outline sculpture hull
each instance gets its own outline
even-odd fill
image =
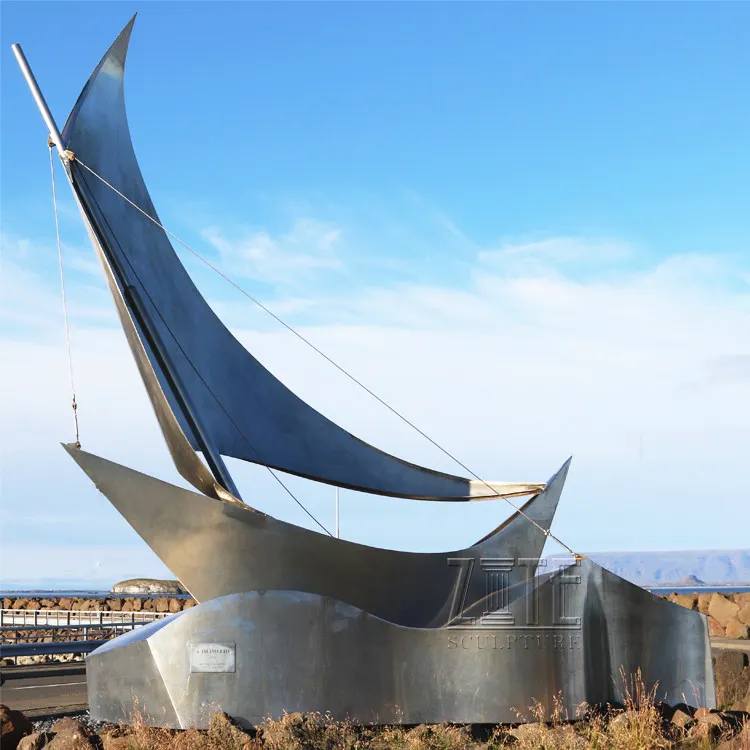
[[[510,568],[503,573],[506,586],[532,577],[546,540],[545,530],[551,525],[567,473],[568,463],[548,482],[546,488],[523,507],[525,517],[517,513],[480,542],[464,550],[427,554],[393,551],[348,542],[285,523],[257,511],[185,490],[70,446],[64,446],[88,476],[198,601],[254,590],[290,590],[310,592],[349,603],[393,623],[415,627],[438,627],[486,595],[488,573],[484,561],[508,560]]]
[[[560,695],[571,718],[582,703],[622,702],[625,690],[622,676],[639,672],[647,686],[655,686],[658,700],[713,706],[715,701],[706,617],[658,598],[585,560],[580,566],[545,577],[533,591],[517,585],[506,592],[507,607],[480,621],[455,627],[420,629],[397,626],[342,602],[314,594],[286,591],[251,592],[223,597],[117,638],[87,657],[90,713],[96,720],[130,721],[136,711],[148,724],[172,727],[207,727],[211,714],[222,710],[248,725],[289,712],[330,712],[334,718],[366,723],[512,723],[529,717],[527,707],[537,700],[549,708]]]

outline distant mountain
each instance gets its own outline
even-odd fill
[[[742,550],[697,550],[642,552],[595,552],[587,555],[599,565],[640,586],[750,584],[750,549]],[[112,579],[65,579],[48,578],[32,580],[0,580],[0,590],[8,591],[17,590],[66,590],[109,591],[113,583]],[[551,571],[558,565],[572,561],[569,555],[553,555],[547,557],[548,564],[539,573]]]
[[[750,550],[688,550],[682,551],[628,552],[600,552],[587,554],[594,562],[628,580],[641,586],[686,585],[694,584],[699,585],[750,584]],[[568,556],[550,556],[548,560],[565,560]]]
[[[0,591],[10,592],[15,591],[110,591],[113,581],[112,579],[53,578],[53,577],[34,579],[0,579]]]
[[[675,584],[683,586],[694,585],[706,585],[706,582],[702,580],[691,574],[686,576]]]

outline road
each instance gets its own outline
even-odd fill
[[[8,667],[1,668],[3,681],[0,687],[0,703],[7,705],[11,708],[21,710],[31,717],[42,716],[88,710],[85,668],[83,663],[67,663],[52,665]]]
[[[43,716],[88,710],[85,668],[84,663],[72,664],[62,664],[33,666],[7,667],[2,668],[3,683],[0,687],[0,703],[5,704],[12,708],[22,710],[30,716]],[[750,641],[721,638],[711,638],[713,649],[730,649],[750,652]]]
[[[750,640],[743,640],[720,637],[711,637],[711,643],[712,649],[741,651],[750,653]]]

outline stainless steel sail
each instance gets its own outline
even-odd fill
[[[436,471],[394,457],[355,437],[300,399],[255,359],[221,322],[194,285],[161,227],[135,156],[126,115],[123,88],[124,66],[134,19],[129,22],[94,71],[77,102],[62,133],[64,147],[76,155],[69,165],[72,183],[103,259],[128,337],[177,468],[194,486],[206,491],[205,475],[198,478],[194,458],[185,454],[185,442],[203,453],[220,485],[235,493],[221,458],[223,454],[337,486],[379,494],[430,500],[468,500],[537,493],[544,484],[492,484]],[[116,188],[148,217],[111,189]]]
[[[550,478],[545,489],[526,502],[520,510],[471,547],[447,552],[419,553],[382,549],[338,539],[281,521],[254,510],[211,499],[141,473],[67,444],[66,450],[97,487],[197,600],[202,602],[228,594],[256,590],[300,590],[330,596],[398,624],[416,627],[440,627],[486,596],[489,583],[500,575],[507,587],[531,579],[542,554],[568,472],[569,460]]]

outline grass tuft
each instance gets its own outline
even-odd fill
[[[551,707],[535,702],[524,711],[516,712],[522,724],[491,727],[474,727],[438,724],[407,727],[401,724],[375,727],[362,726],[348,721],[337,721],[327,714],[285,714],[278,719],[268,718],[254,730],[248,731],[238,727],[227,714],[218,713],[213,716],[208,730],[168,730],[146,726],[143,715],[136,712],[130,724],[110,728],[100,736],[102,750],[310,750],[746,750],[750,750],[750,716],[737,712],[720,713],[683,706],[678,712],[656,702],[657,686],[646,687],[639,671],[629,677],[621,673],[623,704],[616,707],[579,706],[574,717],[567,715],[561,694],[554,697]]]

